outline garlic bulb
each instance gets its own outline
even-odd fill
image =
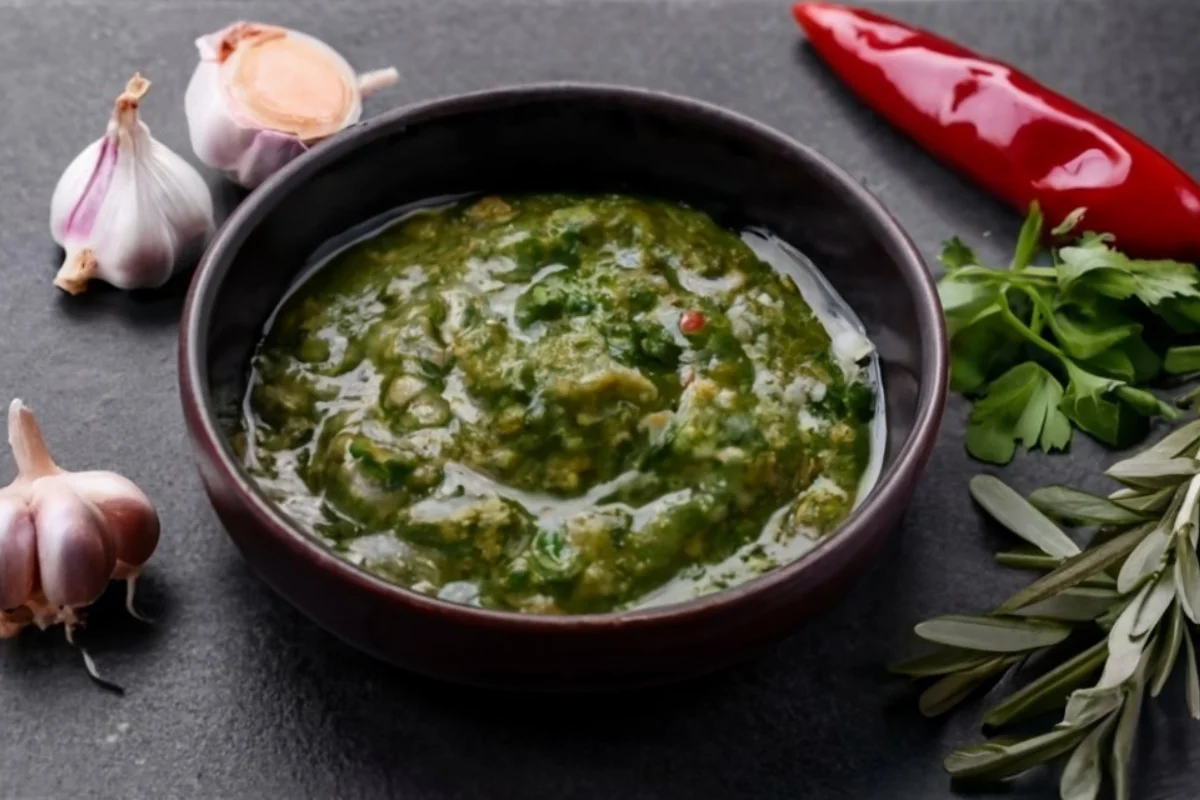
[[[113,115],[105,135],[82,151],[65,170],[52,194],[50,227],[55,241],[67,251],[54,285],[71,294],[79,294],[93,278],[123,289],[159,287],[169,279],[179,258],[203,245],[214,229],[212,199],[201,175],[179,156],[153,138],[147,126],[138,119],[138,107],[151,83],[136,74],[116,101]]]
[[[280,27],[240,21],[195,41],[201,58],[186,91],[185,106],[193,151],[203,163],[228,173],[236,183],[252,189],[313,144],[360,120],[363,97],[398,80],[397,70],[390,68],[357,75],[346,60],[328,44],[306,34]]]
[[[35,416],[18,400],[13,400],[8,412],[8,436],[18,473],[12,484],[0,490],[0,639],[13,636],[29,623],[43,628],[60,622],[67,626],[68,636],[78,622],[77,609],[95,602],[113,578],[127,580],[126,606],[132,615],[139,616],[133,606],[135,579],[156,547],[159,536],[159,517],[148,497],[129,480],[112,472],[94,471],[75,473],[64,471],[51,459]]]

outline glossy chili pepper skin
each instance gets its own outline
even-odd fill
[[[1121,250],[1137,256],[1200,260],[1200,186],[1163,154],[1113,122],[1048,89],[1008,65],[978,55],[950,41],[871,11],[820,3],[796,3],[792,12],[822,60],[870,107],[937,157],[1020,211],[1038,200],[1052,228],[1075,208],[1086,207],[1085,229],[1113,233]]]

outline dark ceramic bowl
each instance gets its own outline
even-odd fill
[[[947,389],[947,351],[939,301],[922,258],[892,217],[859,183],[815,152],[748,118],[699,102],[638,89],[556,84],[493,90],[413,105],[358,124],[290,164],[247,198],[223,227],[205,255],[189,291],[180,340],[180,387],[184,411],[204,484],[218,515],[242,554],[276,591],[322,626],[358,648],[417,672],[472,684],[529,689],[598,689],[659,683],[703,673],[743,658],[795,630],[803,619],[828,607],[853,575],[868,563],[905,509],[934,443]],[[309,256],[325,241],[388,209],[435,196],[480,191],[554,190],[642,192],[685,201],[732,225],[762,224],[808,254],[864,320],[881,356],[889,425],[883,472],[875,488],[847,522],[802,559],[742,585],[678,605],[600,615],[541,617],[483,610],[443,602],[388,584],[334,555],[294,525],[262,495],[230,449],[227,436],[239,413],[251,353],[269,315]]]

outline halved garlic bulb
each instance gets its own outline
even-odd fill
[[[360,120],[363,97],[398,80],[397,70],[390,68],[358,75],[336,50],[312,36],[282,27],[249,22],[239,22],[195,41],[201,58],[186,91],[185,104],[193,150],[203,163],[226,172],[240,185],[251,189],[318,141]]]

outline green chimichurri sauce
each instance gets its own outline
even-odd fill
[[[873,392],[857,369],[844,370],[832,353],[830,336],[791,279],[768,267],[740,238],[697,211],[667,202],[620,196],[534,195],[475,199],[413,214],[340,252],[282,304],[253,360],[244,431],[234,440],[251,474],[282,509],[348,559],[392,582],[453,601],[534,613],[600,612],[643,604],[681,581],[699,594],[773,568],[781,542],[816,539],[836,527],[850,512],[869,456]]]

